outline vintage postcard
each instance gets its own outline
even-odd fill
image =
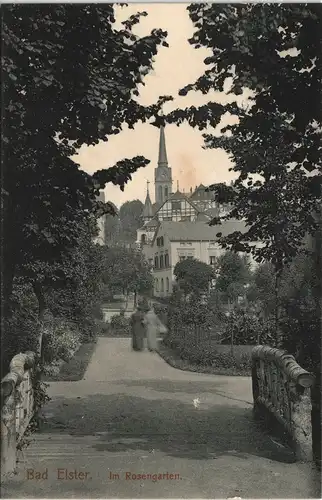
[[[236,499],[321,498],[320,477],[321,455],[321,157],[322,4],[281,3],[18,3],[2,4],[2,192],[2,231],[1,492],[2,498],[141,498]]]

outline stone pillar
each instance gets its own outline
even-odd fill
[[[15,394],[15,390],[6,400],[2,409],[1,416],[1,475],[4,475],[14,471],[16,467],[16,415]]]
[[[312,446],[311,408],[311,400],[309,390],[297,387],[295,383],[291,382],[289,385],[289,392],[291,400],[291,430],[294,443],[295,452],[298,460],[308,462],[313,461]]]

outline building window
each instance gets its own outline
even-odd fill
[[[173,201],[171,205],[172,206],[172,210],[175,211],[181,211],[181,202],[179,201]]]
[[[164,267],[164,257],[162,254],[160,257],[160,269],[163,269]]]
[[[165,254],[165,268],[166,268],[170,267],[169,262],[169,255],[167,254]]]
[[[155,269],[158,269],[158,256],[155,256],[154,261],[154,265]]]
[[[146,243],[146,236],[147,235],[143,234],[141,236],[141,243],[144,244]]]
[[[164,292],[164,281],[162,277],[161,280],[161,292]]]
[[[215,265],[216,263],[216,256],[210,256],[210,265]]]
[[[158,293],[159,289],[159,283],[157,278],[155,281],[155,289]]]
[[[164,189],[165,199],[169,198],[168,197],[168,189],[167,185]]]
[[[192,244],[192,242],[184,241],[186,242],[180,242],[180,246],[191,246]]]
[[[169,292],[169,279],[167,276],[166,281],[166,291]]]
[[[159,201],[163,201],[162,190],[162,186],[159,186],[158,190],[159,192]]]
[[[163,217],[162,219],[165,221],[172,221],[172,217]]]

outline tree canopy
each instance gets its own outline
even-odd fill
[[[317,4],[211,4],[197,3],[187,7],[195,31],[189,42],[196,48],[209,48],[210,55],[204,60],[205,70],[196,81],[187,85],[179,94],[184,95],[191,91],[200,91],[204,94],[228,89],[233,101],[226,105],[212,101],[198,108],[194,107],[174,111],[166,117],[167,121],[179,124],[186,120],[193,126],[203,130],[208,126],[217,127],[221,130],[221,135],[210,133],[204,134],[205,148],[222,148],[227,151],[234,165],[231,169],[239,176],[232,186],[211,185],[219,202],[231,202],[233,207],[228,217],[244,218],[249,226],[246,235],[236,232],[219,239],[223,247],[238,250],[252,251],[259,261],[270,260],[278,271],[293,258],[304,243],[304,235],[309,234],[314,235],[318,226],[313,215],[321,200],[321,120],[320,97],[322,78],[322,37],[321,6]],[[220,122],[225,112],[237,117],[237,123],[222,128]],[[238,100],[245,90],[251,97],[247,102]],[[261,241],[264,246],[256,248],[249,244],[253,241]]]
[[[191,294],[198,295],[207,292],[210,284],[215,275],[212,266],[193,258],[189,258],[177,263],[174,269],[174,274],[180,289],[183,290],[186,295]]]
[[[128,201],[123,204],[120,208],[119,215],[120,219],[121,231],[120,237],[123,241],[132,242],[136,242],[136,234],[137,230],[143,225],[142,214],[144,206],[140,200],[136,199],[137,200]]]
[[[118,247],[104,248],[103,269],[103,281],[109,290],[111,295],[122,292],[128,293],[132,292],[144,294],[145,293],[150,293],[153,287],[153,278],[150,267],[144,258],[141,252],[133,248]]]
[[[226,252],[218,258],[215,268],[216,276],[215,289],[222,292],[224,300],[236,301],[239,295],[243,296],[245,293],[245,285],[249,285],[252,278],[249,264],[247,258],[233,252]]]
[[[144,122],[160,111],[161,101],[148,107],[141,106],[136,100],[139,85],[144,84],[144,77],[151,69],[159,44],[165,44],[166,32],[155,28],[148,36],[140,38],[133,33],[132,28],[146,12],[131,16],[119,30],[114,27],[115,7],[111,4],[43,4],[39,5],[9,4],[2,8],[3,45],[2,50],[3,115],[5,119],[3,134],[3,167],[2,202],[3,295],[6,300],[10,298],[14,276],[23,275],[31,282],[41,282],[52,275],[52,265],[61,262],[64,253],[78,244],[79,226],[86,219],[95,225],[95,218],[105,213],[114,213],[112,204],[96,203],[97,190],[111,181],[122,189],[137,169],[148,164],[149,160],[139,156],[131,159],[122,159],[91,176],[80,170],[79,165],[70,159],[83,144],[94,145],[121,131],[125,124],[132,129],[138,120]]]

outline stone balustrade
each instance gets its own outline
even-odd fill
[[[266,346],[256,346],[252,352],[252,382],[255,417],[263,419],[267,425],[275,429],[279,428],[292,446],[299,460],[312,461],[312,437],[310,388],[314,385],[314,376],[300,367],[293,356],[284,351]]]
[[[35,365],[35,361],[36,355],[32,352],[28,352],[15,355],[10,364],[10,372],[1,380],[1,476],[14,471],[16,466],[17,452],[17,446],[24,434],[33,415],[34,409],[34,394],[32,382],[32,371]]]

